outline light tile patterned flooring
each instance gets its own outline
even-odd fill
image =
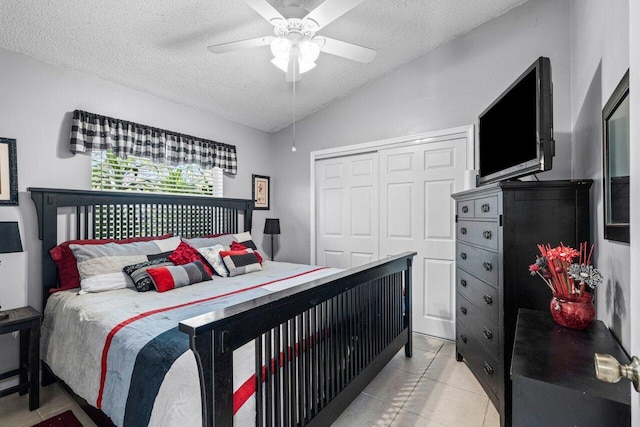
[[[482,427],[499,427],[499,415],[480,385],[464,363],[455,361],[455,343],[414,333],[414,355],[407,360],[402,349],[335,422],[333,427],[404,426],[437,427],[447,426]],[[54,415],[71,409],[85,427],[96,426],[58,384],[41,388],[41,406],[37,411],[29,412],[27,396],[15,394],[0,399],[0,427],[31,426]]]

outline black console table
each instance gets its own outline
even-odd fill
[[[561,327],[554,322],[549,312],[524,309],[519,309],[511,367],[512,393],[512,416],[513,426],[598,426],[631,426],[630,391],[630,382],[624,379],[617,383],[605,383],[595,377],[594,353],[612,354],[620,363],[629,364],[629,359],[602,321],[596,321],[586,330],[578,331]]]

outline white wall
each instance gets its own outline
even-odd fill
[[[629,295],[629,307],[637,307],[629,312],[630,323],[632,326],[630,354],[636,356],[640,355],[640,305],[640,287],[638,283],[640,279],[640,263],[634,262],[630,268],[631,283]],[[640,1],[630,1],[629,23],[633,23],[630,27],[630,68],[634,71],[630,72],[630,88],[640,87],[640,74],[636,71],[640,69],[640,17]],[[631,144],[630,149],[630,174],[635,177],[640,176],[640,145],[636,142],[640,141],[640,120],[636,119],[640,116],[640,96],[630,96],[630,114],[632,118],[630,125]],[[630,258],[636,260],[640,259],[640,228],[636,225],[640,223],[640,184],[637,179],[632,179],[631,184],[630,200],[631,206],[631,217],[634,224],[631,228],[631,235]],[[632,412],[632,421],[639,425],[640,415],[640,393],[635,392],[630,383]]]
[[[628,350],[630,341],[630,245],[604,239],[604,218],[602,172],[603,165],[602,146],[602,109],[615,88],[629,67],[629,0],[613,0],[605,2],[598,0],[572,1],[571,8],[571,79],[572,141],[573,151],[572,164],[574,176],[595,179],[591,192],[591,212],[592,238],[596,246],[595,264],[605,276],[604,284],[597,291],[597,317],[610,327]]]
[[[309,198],[310,170],[309,153],[315,150],[476,124],[478,115],[518,77],[538,56],[547,56],[551,59],[554,88],[554,125],[557,151],[552,171],[539,175],[540,179],[571,179],[570,51],[569,36],[570,21],[568,1],[535,0],[524,4],[445,45],[384,76],[299,122],[296,126],[297,153],[291,153],[291,127],[274,134],[274,166],[278,172],[272,183],[277,214],[281,219],[282,230],[280,259],[296,262],[310,262],[310,202]],[[311,71],[302,79],[314,79]]]
[[[251,198],[251,174],[271,175],[274,170],[264,159],[270,156],[270,134],[153,96],[79,73],[40,62],[26,56],[0,49],[0,67],[2,74],[0,81],[0,136],[17,139],[18,178],[20,197],[20,207],[0,207],[3,215],[18,218],[22,227],[24,244],[28,254],[28,286],[23,283],[14,283],[0,286],[0,301],[10,292],[25,292],[28,303],[37,309],[41,309],[41,248],[38,240],[34,205],[26,191],[28,187],[43,187],[73,189],[90,189],[90,157],[85,155],[72,155],[68,149],[68,144],[72,110],[79,109],[231,144],[236,145],[238,154],[238,175],[224,177],[225,197]],[[261,245],[264,220],[271,211],[257,211],[254,215],[254,231],[256,243]]]

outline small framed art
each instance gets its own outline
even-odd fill
[[[270,210],[270,178],[267,176],[257,175],[253,174],[252,177],[252,197],[255,202],[255,210]]]
[[[17,170],[16,139],[0,138],[0,205],[18,205],[18,193]]]

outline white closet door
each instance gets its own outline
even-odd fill
[[[379,219],[378,208],[378,153],[366,153],[362,154],[319,160],[315,163],[316,231],[316,264],[340,268],[349,268],[358,266],[378,259],[378,223]]]
[[[463,190],[464,174],[466,167],[467,143],[466,138],[457,138],[380,151],[380,257],[407,251],[417,251],[413,266],[413,331],[449,339],[455,339],[455,214],[452,193]]]

